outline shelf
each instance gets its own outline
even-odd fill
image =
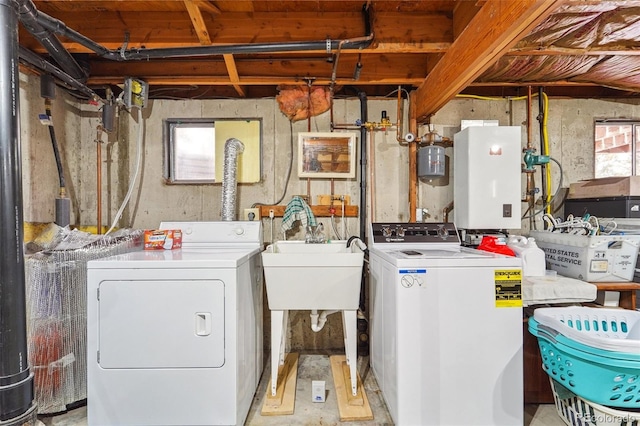
[[[620,293],[619,306],[621,308],[635,310],[636,308],[636,291],[640,291],[640,283],[632,282],[594,282],[590,283],[597,286],[598,291],[615,291]]]
[[[275,217],[283,217],[286,207],[285,205],[266,206],[264,205],[260,207],[260,214],[262,218],[269,217],[270,210],[273,209]],[[329,217],[332,215],[330,211],[331,206],[327,205],[315,205],[310,207],[315,217]],[[345,205],[345,217],[358,217],[358,206],[350,205]],[[334,204],[333,207],[335,210],[334,216],[342,216],[342,206]]]

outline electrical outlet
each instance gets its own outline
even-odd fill
[[[247,208],[245,209],[244,210],[244,217],[243,215],[244,220],[249,221],[257,221],[261,219],[260,216],[260,209],[258,208]]]

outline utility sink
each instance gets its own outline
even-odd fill
[[[271,397],[277,397],[278,367],[284,363],[285,340],[289,310],[312,310],[312,317],[318,318],[317,311],[324,310],[320,317],[340,311],[342,315],[345,344],[346,362],[349,367],[349,374],[351,386],[351,395],[357,396],[357,312],[359,305],[361,276],[364,259],[364,254],[354,243],[352,248],[348,248],[345,240],[332,241],[334,242],[313,244],[302,241],[277,241],[270,245],[262,253],[262,257],[269,308],[271,313]],[[313,331],[320,331],[321,326]]]
[[[354,252],[347,248],[344,239],[322,244],[310,244],[303,241],[277,241],[267,247],[262,256],[269,307],[272,310],[309,310],[313,309],[336,310],[358,310],[359,303],[361,276],[364,254],[354,246]]]

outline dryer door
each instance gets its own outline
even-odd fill
[[[121,280],[117,281],[102,281],[99,286],[98,317],[98,354],[100,367],[107,369],[140,368],[220,368],[225,362],[224,343],[225,284],[220,280],[194,280],[184,281],[140,280],[130,281]]]

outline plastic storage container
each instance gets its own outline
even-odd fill
[[[640,235],[613,235],[589,236],[541,231],[531,231],[530,236],[534,238],[537,244],[545,253],[548,268],[555,270],[561,275],[591,282],[618,282],[631,281],[634,275],[640,241]]]
[[[546,273],[546,265],[545,252],[537,246],[534,238],[514,235],[509,237],[507,244],[514,252],[516,256],[521,258],[523,263],[523,276],[530,276],[543,277]]]
[[[640,413],[617,410],[584,399],[578,396],[551,378],[551,388],[553,392],[555,405],[558,414],[567,425],[574,426],[606,426],[635,425],[640,424]]]
[[[551,377],[580,397],[607,406],[631,409],[640,408],[640,346],[636,340],[637,350],[627,352],[606,350],[571,339],[551,326],[540,323],[536,320],[535,316],[529,319],[529,330],[538,340],[542,361],[543,370]],[[611,318],[600,317],[594,312],[595,317],[589,318],[592,326],[595,320],[601,329],[605,323],[609,328],[613,323]],[[581,330],[573,328],[579,332],[590,333],[584,326],[587,322],[582,322]],[[596,308],[577,308],[598,311],[610,311]],[[599,343],[595,336],[589,336],[593,338],[591,343]],[[541,308],[562,310],[576,308]],[[622,328],[622,321],[616,320],[617,326]],[[640,314],[634,311],[627,311],[631,314]],[[616,339],[613,337],[602,337],[608,339]]]

